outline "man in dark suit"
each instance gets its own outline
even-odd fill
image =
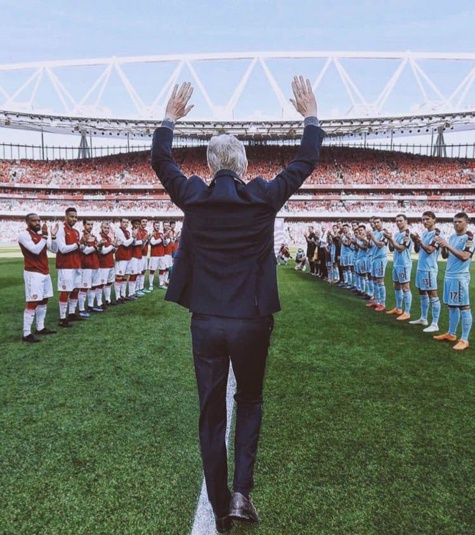
[[[249,497],[253,484],[253,471],[262,417],[262,397],[265,368],[273,322],[272,314],[280,310],[277,286],[274,247],[274,222],[277,212],[313,171],[317,163],[324,133],[318,126],[316,101],[309,81],[300,76],[292,80],[294,99],[290,99],[295,108],[306,120],[300,147],[293,161],[270,182],[258,177],[246,183],[242,180],[248,166],[244,145],[232,135],[214,136],[209,143],[207,153],[208,165],[215,176],[209,186],[198,176],[184,177],[171,155],[174,123],[187,114],[193,106],[188,104],[193,91],[190,83],[175,87],[168,102],[162,126],[153,133],[152,166],[172,200],[185,213],[180,244],[166,298],[188,308],[192,314],[191,322],[192,344],[200,407],[199,435],[208,496],[214,511],[218,532],[224,532],[231,528],[231,519],[258,522],[257,513]],[[226,389],[230,360],[237,380],[235,399],[237,406],[235,437],[235,467],[232,496],[228,488],[227,454],[225,441],[226,419]]]

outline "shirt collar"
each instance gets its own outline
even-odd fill
[[[213,179],[210,184],[210,187],[214,187],[216,179],[222,176],[225,176],[230,177],[236,182],[242,185],[245,185],[245,183],[234,171],[227,169],[220,169],[215,175]]]

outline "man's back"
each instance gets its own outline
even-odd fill
[[[301,147],[292,163],[273,180],[268,182],[259,177],[245,184],[233,170],[219,170],[209,187],[197,176],[186,179],[171,158],[172,130],[165,127],[156,130],[152,151],[152,165],[173,200],[185,213],[181,243],[175,259],[174,269],[166,299],[178,303],[194,312],[225,317],[249,318],[271,314],[280,310],[277,287],[273,234],[276,214],[286,201],[311,173],[317,162],[323,132],[316,126],[306,126]]]

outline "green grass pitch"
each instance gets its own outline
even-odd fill
[[[291,265],[278,267],[283,312],[277,315],[266,378],[264,419],[256,469],[256,487],[252,495],[262,520],[256,527],[235,527],[232,533],[268,535],[364,534],[466,534],[475,532],[475,425],[474,348],[455,353],[451,344],[436,342],[418,326],[412,326],[366,308],[363,301],[348,292],[293,270]],[[197,435],[197,397],[190,350],[188,312],[164,301],[160,289],[138,301],[119,306],[32,345],[20,342],[24,301],[21,259],[0,259],[1,396],[2,410],[0,533],[5,534],[105,534],[189,534],[201,485],[201,465]],[[58,315],[56,295],[50,302],[46,325],[54,328]],[[419,301],[414,287],[413,318],[419,317]],[[444,306],[440,324],[442,333],[447,329],[447,312]],[[388,283],[388,306],[394,305],[394,295]]]

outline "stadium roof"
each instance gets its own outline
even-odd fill
[[[202,139],[221,131],[231,132],[245,139],[294,139],[301,135],[301,122],[286,97],[291,76],[297,72],[307,73],[317,94],[322,124],[329,136],[404,136],[428,133],[442,129],[456,131],[475,130],[475,54],[394,52],[315,52],[259,52],[107,58],[0,65],[0,127],[59,133],[135,139],[150,137],[163,114],[166,102],[175,83],[190,79],[195,87],[193,99],[196,104],[188,122],[180,122],[176,132],[186,138]]]
[[[430,133],[439,129],[454,131],[475,130],[475,110],[459,113],[389,117],[340,119],[331,119],[321,120],[321,125],[329,137],[339,137],[364,136],[369,139],[379,136],[407,136]],[[155,121],[120,119],[107,119],[30,114],[0,111],[0,127],[65,134],[82,134],[107,137],[138,139],[152,137],[154,129],[161,123]],[[302,131],[302,120],[291,121],[180,121],[176,127],[176,135],[190,139],[208,139],[212,135],[218,133],[232,133],[243,139],[252,140],[285,139],[289,140],[300,138]]]

